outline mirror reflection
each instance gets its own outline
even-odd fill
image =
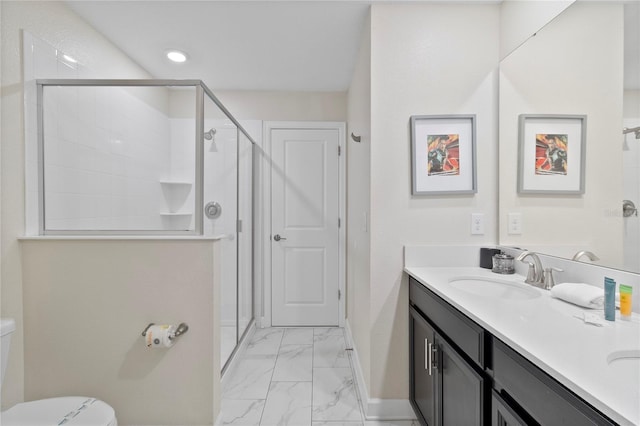
[[[640,8],[639,2],[575,2],[539,31],[502,60],[500,65],[499,134],[500,141],[499,200],[499,239],[501,244],[522,247],[570,259],[581,251],[590,251],[600,260],[593,260],[588,256],[581,256],[579,260],[640,273],[640,219],[630,206],[623,210],[623,200],[640,205],[640,141],[633,130],[623,135],[623,128],[631,129],[640,126]],[[521,194],[517,189],[519,150],[518,118],[521,114],[562,115],[587,115],[586,131],[585,192],[579,196],[550,192],[543,194]],[[571,150],[573,141],[569,140],[566,149]]]

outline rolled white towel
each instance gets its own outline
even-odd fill
[[[604,304],[604,289],[582,283],[562,283],[554,286],[551,290],[551,294],[552,296],[577,305],[592,309],[602,309]]]

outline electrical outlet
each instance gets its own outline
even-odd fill
[[[484,214],[482,213],[472,213],[471,218],[471,234],[474,235],[484,235]]]
[[[508,213],[508,234],[513,235],[522,235],[522,217],[521,213]]]

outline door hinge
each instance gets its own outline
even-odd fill
[[[341,147],[342,146],[338,145],[338,156],[342,155],[341,154]]]
[[[338,228],[341,228],[341,218],[338,218]]]
[[[242,221],[243,220],[239,219],[237,221],[237,231],[238,233],[242,232]]]
[[[341,300],[341,290],[338,290],[338,299]]]

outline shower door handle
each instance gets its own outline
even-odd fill
[[[273,236],[274,241],[279,242],[277,241],[286,240],[286,238],[282,237],[278,234],[277,234]]]

